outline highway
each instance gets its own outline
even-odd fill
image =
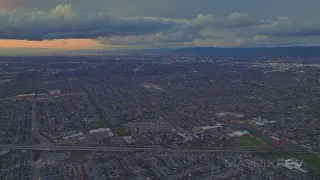
[[[32,103],[32,109],[31,111],[32,115],[32,119],[31,126],[32,124],[31,132],[31,136],[32,142],[35,139],[39,139],[39,140],[41,144],[40,134],[39,136],[37,120],[36,114],[37,116],[36,105],[36,100],[33,100]],[[39,179],[39,171],[37,167],[35,166],[30,168],[30,175],[29,179],[31,180],[35,179]],[[29,159],[32,163],[34,156],[33,152],[32,154],[29,158],[31,159]],[[40,155],[41,157],[43,153],[41,153]]]
[[[55,146],[51,145],[32,145],[10,144],[0,144],[0,149],[7,150],[28,150],[51,151],[94,151],[117,152],[164,152],[173,153],[177,152],[186,153],[212,153],[216,152],[227,153],[249,153],[247,152],[254,153],[280,153],[303,154],[307,154],[308,152],[301,150],[280,150],[258,149],[242,149],[230,147],[203,148],[168,148],[146,147],[121,147],[99,146],[95,146],[75,145],[71,146],[63,145],[59,145]]]
[[[31,114],[32,112],[32,123],[31,136],[32,140],[34,139],[38,139],[40,144],[44,145],[45,144],[50,144],[50,141],[43,136],[39,133],[39,125],[37,121],[37,103],[36,99],[34,99],[30,102],[32,102],[32,109]],[[30,180],[37,179],[39,179],[39,168],[35,166],[31,168],[30,169]],[[50,154],[50,152],[46,152],[42,151],[38,159],[38,163],[39,163],[43,160],[46,160]],[[31,162],[33,159],[33,155],[29,157]]]

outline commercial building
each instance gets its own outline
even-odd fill
[[[247,131],[234,131],[234,132],[227,134],[231,137],[241,137],[241,136],[249,134],[249,132]]]
[[[135,142],[135,140],[130,136],[125,136],[124,139],[127,144],[134,144]]]
[[[97,128],[99,129],[94,129],[89,131],[89,134],[94,135],[102,135],[102,136],[106,135],[110,137],[113,137],[113,134],[109,128]]]
[[[50,95],[59,94],[60,94],[60,89],[53,89],[48,91]]]
[[[67,136],[63,137],[64,140],[70,140],[81,139],[79,138],[83,137],[83,133],[81,133],[83,132],[79,133]]]

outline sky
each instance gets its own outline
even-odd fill
[[[45,1],[40,0],[0,0],[0,55],[14,54],[19,55],[26,53],[36,54],[37,53],[82,50],[103,50],[162,48],[203,47],[252,47],[297,46],[318,46],[320,42],[320,12],[318,8],[320,4],[320,0],[191,0],[56,0]]]

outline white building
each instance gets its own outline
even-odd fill
[[[4,155],[10,152],[10,150],[3,150],[0,152],[0,156]]]
[[[79,133],[67,136],[63,137],[64,140],[71,140],[78,139],[82,137],[83,137],[83,133],[81,133],[83,132]]]
[[[228,134],[229,136],[234,137],[240,137],[244,135],[249,134],[249,132],[247,131],[235,131],[233,132]]]
[[[177,134],[181,137],[185,139],[182,141],[186,142],[191,141],[193,140],[192,136],[188,135],[178,132]]]
[[[113,133],[112,132],[108,132],[108,136],[111,137],[113,137]]]
[[[280,139],[274,136],[271,136],[271,138],[277,141],[281,140]]]
[[[262,122],[254,122],[255,125],[261,126],[266,125]]]
[[[126,143],[130,144],[134,144],[135,142],[135,140],[130,136],[125,136],[124,139]]]
[[[19,94],[18,97],[32,97],[36,95],[35,93],[32,93],[28,94]]]
[[[224,124],[218,124],[215,126],[207,126],[201,127],[202,131],[213,129],[217,128],[222,126]]]
[[[205,127],[201,127],[201,128],[203,131],[215,128],[211,126],[203,126]]]
[[[51,89],[53,90],[49,90],[49,94],[53,95],[56,94],[60,94],[60,89]]]
[[[90,134],[101,132],[110,132],[112,131],[108,128],[97,128],[99,129],[94,129],[89,131]]]
[[[102,135],[106,134],[110,137],[113,137],[113,134],[109,128],[97,128],[99,129],[94,129],[89,131],[89,134]]]

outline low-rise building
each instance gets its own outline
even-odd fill
[[[99,129],[94,129],[89,131],[89,134],[94,135],[92,134],[97,135],[108,135],[109,137],[113,137],[113,134],[109,128],[97,128]]]
[[[60,89],[53,89],[48,91],[50,95],[59,94],[60,94]]]
[[[247,131],[235,131],[233,132],[228,134],[229,136],[234,137],[241,137],[241,136],[249,134],[249,132]]]
[[[81,139],[79,138],[83,137],[83,133],[81,132],[76,134],[75,134],[63,137],[64,140],[70,140]]]
[[[135,142],[135,140],[130,136],[125,136],[124,139],[127,144],[134,144]]]

